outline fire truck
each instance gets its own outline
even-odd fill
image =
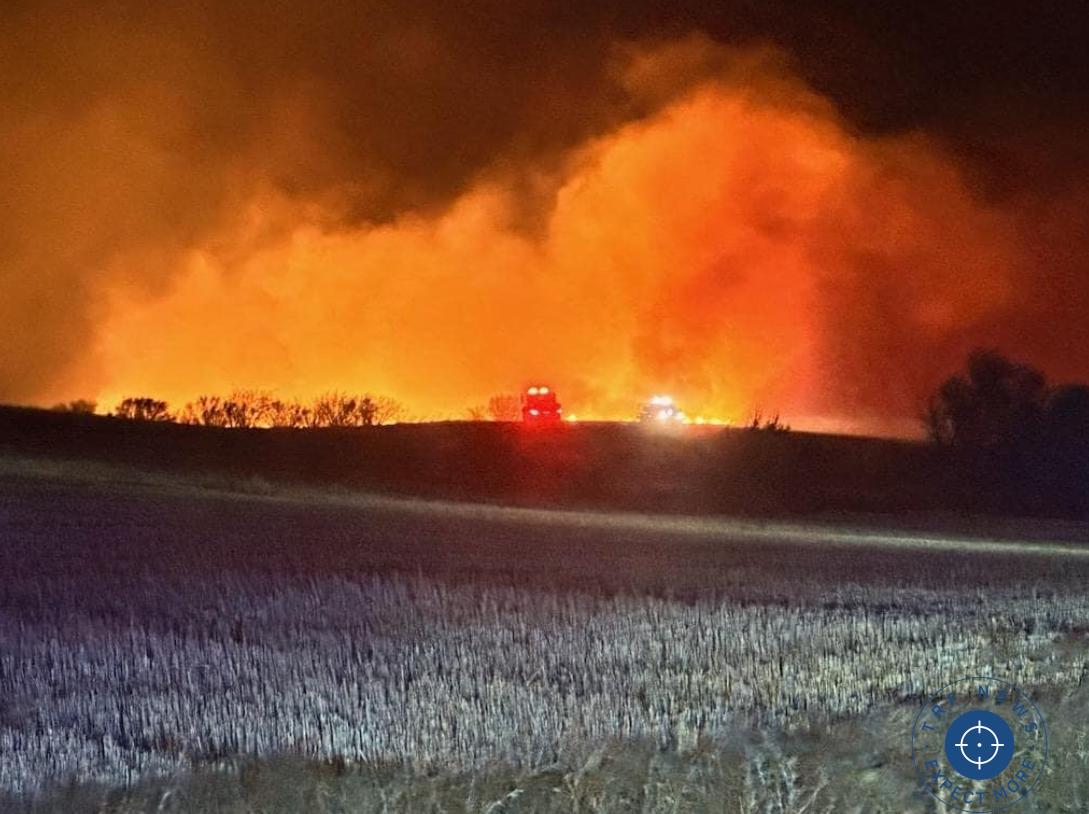
[[[547,386],[535,385],[527,388],[522,396],[522,416],[525,423],[533,425],[558,425],[562,418],[562,409],[554,392]]]
[[[654,396],[647,402],[642,405],[639,414],[639,421],[644,423],[661,424],[675,424],[684,423],[686,419],[685,413],[678,408],[671,397],[662,395],[663,396]]]

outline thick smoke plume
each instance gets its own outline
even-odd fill
[[[12,12],[12,47],[0,53],[6,115],[2,124],[5,222],[0,227],[0,400],[42,401],[148,393],[179,402],[202,392],[258,387],[303,397],[334,388],[393,393],[419,417],[463,416],[467,406],[535,380],[553,383],[570,411],[586,417],[628,417],[650,392],[671,391],[692,414],[741,420],[755,407],[778,411],[798,425],[897,430],[909,425],[926,392],[975,345],[996,345],[1063,378],[1089,376],[1084,312],[1089,286],[1077,273],[1086,241],[1083,189],[993,191],[943,140],[918,128],[896,133],[861,131],[771,47],[736,49],[693,34],[667,41],[619,40],[604,32],[526,55],[523,35],[477,41],[437,14],[390,18],[378,8],[364,26],[357,8],[324,7],[300,29],[275,8],[259,20],[195,6],[176,16],[87,14],[63,6]],[[505,32],[531,30],[533,19],[498,20]]]

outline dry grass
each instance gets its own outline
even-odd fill
[[[31,791],[48,779],[127,783],[150,774],[182,772],[198,765],[288,753],[314,758],[468,771],[499,763],[530,770],[569,760],[588,745],[616,739],[652,742],[665,751],[691,752],[702,740],[720,738],[739,722],[788,727],[856,716],[924,694],[956,675],[1001,675],[1020,685],[1042,688],[1075,686],[1087,669],[1082,649],[1056,649],[1070,630],[1089,630],[1089,601],[1082,595],[1054,595],[1045,602],[1012,592],[969,597],[845,586],[823,605],[787,607],[704,600],[688,603],[633,596],[558,595],[516,588],[450,586],[424,579],[265,579],[235,576],[147,588],[170,600],[155,616],[105,619],[48,612],[0,616],[0,786]],[[754,762],[748,784],[759,795],[775,794],[790,762],[773,769]]]
[[[941,549],[795,543],[753,542],[652,527],[541,523],[535,515],[484,510],[436,512],[338,497],[313,501],[287,496],[222,495],[133,476],[121,489],[96,469],[80,479],[52,470],[0,482],[0,639],[0,789],[39,797],[36,811],[101,812],[549,812],[715,812],[805,814],[929,811],[905,750],[918,699],[955,677],[993,674],[1039,692],[1054,741],[1048,776],[1024,811],[1081,812],[1089,795],[1084,690],[1089,614],[1084,559],[1022,544],[976,556],[962,545]]]
[[[5,809],[36,814],[158,814],[165,811],[180,814],[415,814],[781,814],[927,814],[944,810],[922,789],[911,765],[903,735],[911,726],[914,710],[893,709],[800,733],[753,734],[738,727],[722,742],[702,741],[689,751],[662,750],[648,741],[609,741],[562,762],[536,769],[496,765],[477,772],[421,772],[410,767],[384,764],[353,765],[280,756],[265,760],[242,760],[232,772],[203,766],[181,777],[145,781],[128,790],[86,784],[71,786],[39,801],[21,805],[9,800]],[[1080,691],[1042,698],[1054,721],[1070,725],[1053,725],[1048,775],[1017,808],[1031,814],[1082,814],[1089,785],[1086,751],[1076,749],[1089,719],[1089,692]]]

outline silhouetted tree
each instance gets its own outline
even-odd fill
[[[956,451],[969,483],[974,483],[984,505],[1016,506],[1029,511],[1084,515],[1089,507],[1089,386],[1078,384],[1049,387],[1043,374],[1033,367],[1011,361],[994,351],[976,351],[970,356],[965,372],[945,380],[930,400],[923,418],[931,439]]]
[[[521,416],[521,401],[519,396],[515,394],[496,394],[489,399],[487,410],[489,416],[496,421],[518,421]]]
[[[78,399],[70,401],[59,403],[52,407],[53,411],[85,414],[92,414],[96,412],[97,404],[94,400]]]
[[[467,408],[467,415],[470,421],[476,421],[478,422],[487,420],[489,416],[487,405],[480,404],[482,405],[474,405]]]
[[[993,350],[976,350],[969,356],[965,373],[952,376],[944,381],[928,402],[923,419],[929,437],[939,444],[977,450],[1007,448],[1033,441],[1042,430],[1048,391],[1045,378],[1040,371],[1028,365],[1012,361]]]
[[[174,420],[169,411],[167,402],[147,397],[129,397],[121,401],[115,408],[113,415],[117,417],[132,420],[168,422]]]

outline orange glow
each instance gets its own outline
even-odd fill
[[[538,215],[539,228],[524,228],[515,186],[497,173],[479,181],[439,214],[407,213],[389,224],[343,227],[314,204],[301,205],[269,191],[257,197],[237,228],[212,244],[194,247],[170,290],[155,299],[118,289],[101,332],[96,361],[105,379],[98,395],[105,405],[124,395],[144,391],[180,404],[198,394],[251,386],[301,398],[332,389],[381,393],[399,398],[414,418],[457,418],[492,394],[516,391],[529,376],[550,382],[580,419],[633,419],[647,393],[667,389],[701,423],[741,423],[757,407],[780,413],[796,427],[835,421],[861,428],[874,416],[912,417],[931,357],[895,370],[880,369],[880,359],[903,358],[882,322],[895,313],[906,339],[985,319],[1006,304],[1020,256],[1009,220],[975,202],[950,159],[920,137],[860,140],[821,99],[789,79],[750,77],[700,81],[649,117],[583,144],[549,182],[557,193]],[[653,57],[639,62],[640,72],[653,71]],[[962,350],[942,344],[951,359]]]

